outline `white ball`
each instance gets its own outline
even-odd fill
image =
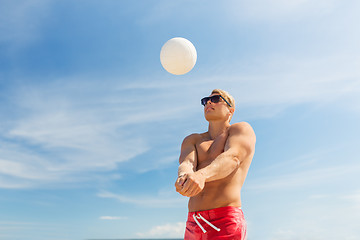
[[[164,44],[161,50],[160,55],[160,59],[161,63],[165,70],[172,74],[179,75],[185,74],[191,70],[194,66],[196,62],[197,58],[197,53],[195,48],[193,44],[188,40],[180,37],[176,37],[169,40]]]

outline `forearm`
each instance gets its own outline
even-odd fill
[[[197,171],[196,173],[202,174],[205,178],[207,183],[208,182],[217,180],[222,179],[228,176],[236,169],[237,169],[240,163],[239,158],[234,155],[230,153],[222,153],[212,161],[212,163],[205,167]]]
[[[176,191],[180,193],[180,194],[184,196],[191,197],[194,192],[194,191],[193,187],[189,188],[189,182],[192,182],[192,176],[193,176],[195,171],[196,171],[196,166],[194,162],[187,161],[183,161],[180,165],[178,169],[178,177],[175,183]],[[188,186],[184,186],[185,182],[187,182],[187,185]],[[189,179],[191,179],[191,180],[187,181]],[[195,193],[197,193],[196,190]]]
[[[178,176],[180,176],[188,173],[192,173],[196,171],[196,168],[193,163],[185,161],[183,162],[179,165],[178,172]]]

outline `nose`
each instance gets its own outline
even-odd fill
[[[206,103],[207,106],[208,103],[212,104],[212,103],[211,99],[208,99]]]

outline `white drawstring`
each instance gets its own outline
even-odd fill
[[[203,233],[206,233],[206,231],[198,221],[197,219],[201,219],[210,226],[217,231],[220,231],[220,228],[218,228],[212,224],[199,214],[198,215],[197,217],[196,214],[193,214],[193,218],[199,227],[202,229]]]

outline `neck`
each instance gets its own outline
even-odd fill
[[[226,121],[227,122],[219,121],[212,121],[210,122],[209,123],[208,132],[210,136],[211,139],[215,139],[216,137],[220,135],[230,127],[230,123]]]

